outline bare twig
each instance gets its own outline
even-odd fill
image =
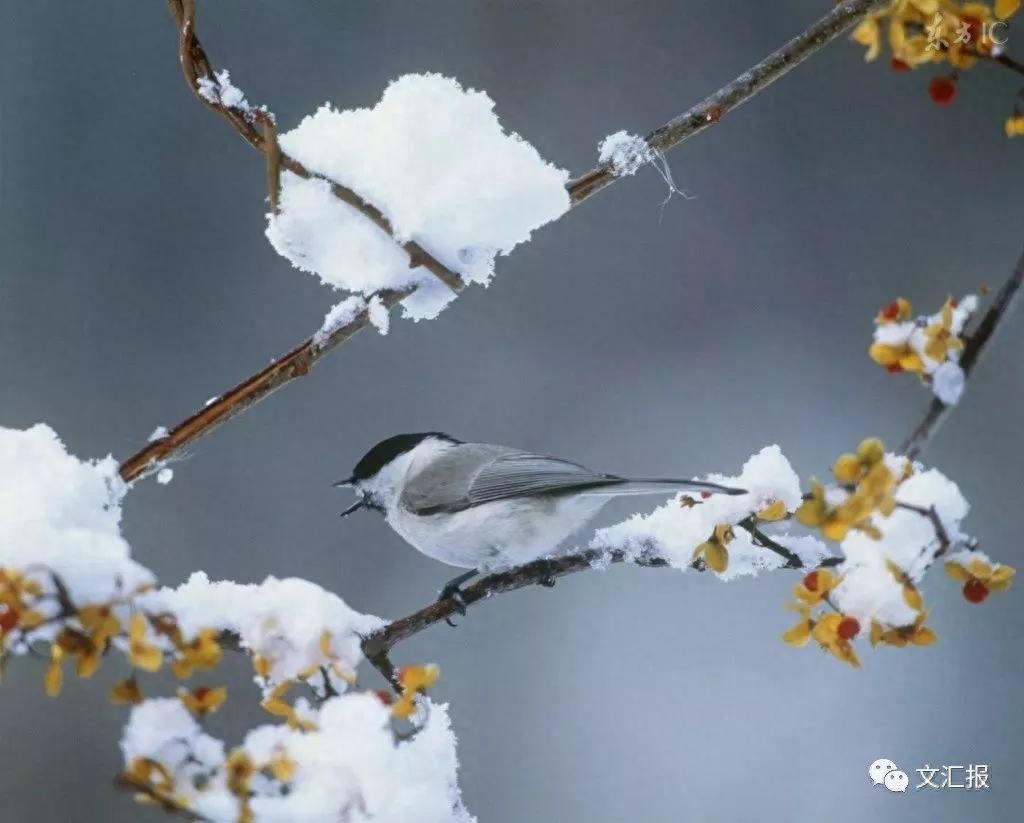
[[[173,428],[167,436],[150,444],[124,461],[120,473],[127,482],[138,478],[235,415],[242,412],[288,382],[307,373],[314,364],[368,325],[368,316],[364,310],[350,323],[335,330],[322,347],[314,344],[311,337],[261,371],[220,396],[216,400]],[[849,28],[884,0],[843,0],[807,30],[693,108],[665,124],[647,138],[652,149],[662,151],[675,147],[720,119],[729,110],[734,109]],[[261,124],[270,116],[259,109],[240,110],[221,104],[200,93],[199,78],[216,79],[215,71],[195,32],[195,0],[167,0],[180,32],[179,53],[186,80],[203,104],[228,120],[239,134],[258,151],[268,152],[268,142]],[[609,166],[599,166],[567,184],[573,206],[578,204],[617,180]],[[458,293],[465,286],[459,276],[442,265],[416,243],[404,243],[412,265],[422,265]],[[354,192],[330,180],[334,195],[358,210],[388,234],[395,236],[385,215]],[[307,179],[317,176],[284,152],[280,156],[280,168]],[[389,308],[396,306],[415,289],[387,292],[380,295]]]
[[[1024,254],[1023,252],[1012,273],[996,295],[991,306],[966,343],[959,363],[967,378],[971,375],[986,347],[1016,304],[1021,287],[1024,282]],[[934,397],[922,419],[911,432],[901,446],[898,452],[912,459],[916,459],[954,408]]]
[[[848,0],[836,4],[831,11],[803,32],[770,55],[698,104],[646,136],[647,145],[654,151],[664,151],[673,148],[706,128],[719,122],[725,114],[745,102],[844,32],[874,9],[883,5],[884,0]],[[596,167],[570,183],[568,188],[575,204],[583,200],[618,180],[610,163]]]

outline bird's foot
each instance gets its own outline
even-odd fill
[[[461,586],[479,572],[472,570],[451,580],[444,586],[439,594],[438,602],[450,601],[455,611],[464,616],[467,614],[467,605],[461,591]],[[449,617],[444,620],[450,626],[454,628],[457,624]]]
[[[556,583],[556,578],[554,574],[554,566],[551,560],[546,560],[547,567],[547,571],[545,576],[538,581],[539,585],[548,588],[553,588]]]

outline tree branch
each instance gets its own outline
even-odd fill
[[[971,376],[983,352],[1015,305],[1024,279],[1024,253],[1022,253],[1011,275],[999,290],[991,306],[965,345],[959,364],[967,378]],[[955,407],[949,406],[934,397],[922,419],[911,432],[900,447],[899,452],[911,459],[916,459]]]
[[[591,549],[549,559],[541,559],[500,573],[489,575],[461,590],[463,603],[468,606],[500,593],[543,583],[548,580],[612,563],[632,562],[654,568],[668,566],[666,562],[658,558],[635,558],[618,549],[610,552]],[[390,650],[398,643],[455,614],[457,610],[454,601],[449,598],[431,604],[402,619],[392,622],[363,640],[363,651],[370,663],[390,682],[395,683],[395,669],[389,658]],[[987,346],[1014,306],[1024,280],[1024,252],[1013,271],[996,296],[992,305],[965,346],[960,364],[967,376],[971,374]],[[921,422],[906,439],[898,452],[915,460],[927,445],[940,424],[953,409],[935,398]],[[805,566],[796,554],[761,531],[755,516],[751,515],[735,525],[750,534],[754,544],[774,552],[786,560],[784,569],[801,569]],[[939,547],[932,559],[937,559],[951,547],[951,541],[935,510],[898,502],[900,508],[913,511],[929,519],[935,529]],[[836,566],[842,559],[832,556],[821,563],[821,567]],[[703,571],[703,565],[699,560],[694,567]]]
[[[305,375],[317,362],[368,325],[367,311],[363,311],[347,324],[335,330],[320,346],[310,337],[263,370],[251,376],[173,428],[167,436],[149,444],[123,462],[120,471],[125,482],[137,479],[209,432],[294,379]],[[660,152],[673,148],[713,124],[852,26],[885,0],[843,0],[808,29],[693,108],[666,123],[647,137],[648,146]],[[261,109],[230,107],[200,92],[199,78],[220,82],[195,30],[195,0],[167,0],[180,33],[179,55],[187,83],[203,104],[227,120],[244,140],[264,154],[271,147],[263,124],[273,116]],[[617,180],[610,165],[598,166],[567,185],[574,207]],[[412,265],[423,265],[457,293],[464,287],[462,280],[416,243],[404,243]],[[329,180],[336,197],[360,211],[390,236],[395,236],[385,215],[354,192]],[[284,169],[306,179],[317,176],[289,155],[281,153],[267,164],[276,176]],[[394,308],[415,289],[379,293],[386,307]]]

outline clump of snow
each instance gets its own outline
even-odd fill
[[[257,769],[248,786],[252,818],[261,823],[292,823],[296,821],[372,821],[379,823],[473,823],[474,819],[463,805],[457,782],[456,740],[452,732],[446,706],[427,703],[424,723],[409,740],[397,741],[390,723],[390,710],[373,694],[346,694],[327,700],[319,710],[308,708],[305,716],[316,725],[311,731],[294,730],[285,725],[262,725],[249,732],[241,748]],[[204,820],[229,823],[239,819],[239,800],[229,792],[225,772],[225,746],[202,732],[179,700],[149,700],[134,708],[120,743],[127,769],[136,758],[149,758],[165,765],[175,777],[171,794],[185,799]],[[293,767],[285,788],[264,769],[276,759],[285,758]]]
[[[390,725],[390,712],[374,695],[355,694],[329,700],[318,712],[318,731],[307,735],[285,727],[253,730],[244,745],[256,760],[269,754],[280,745],[296,763],[296,776],[287,795],[256,797],[251,804],[257,821],[336,820],[340,809],[359,809],[358,819],[372,820],[376,823],[471,823],[474,819],[463,807],[456,780],[458,765],[454,738],[445,706],[429,705],[426,722],[410,741],[395,744]]]
[[[169,435],[169,430],[164,426],[157,426],[150,435],[147,442],[155,442],[167,438]]]
[[[802,502],[799,479],[778,446],[768,446],[749,459],[737,477],[713,475],[707,479],[719,484],[746,489],[748,493],[740,495],[714,495],[689,506],[683,505],[685,495],[679,495],[647,515],[636,515],[624,522],[598,531],[590,544],[592,548],[625,550],[631,556],[658,556],[675,568],[686,569],[692,565],[694,549],[709,539],[717,525],[735,524],[777,500],[782,501],[788,511],[795,509]],[[769,549],[755,545],[746,530],[736,529],[734,539],[728,544],[729,566],[719,577],[729,579],[783,566],[785,559]],[[817,563],[828,553],[823,543],[812,538],[800,541],[799,549],[811,563]]]
[[[643,138],[624,131],[620,131],[606,137],[599,145],[599,162],[611,166],[615,175],[619,177],[633,175],[645,164],[654,162],[656,155]]]
[[[465,90],[455,81],[436,74],[407,75],[391,83],[375,108],[338,111],[326,105],[279,138],[281,148],[323,179],[306,180],[287,172],[282,175],[278,215],[268,215],[268,237],[275,248],[298,268],[318,275],[329,286],[366,295],[385,288],[399,289],[435,280],[423,267],[411,268],[409,256],[387,233],[332,194],[330,180],[351,189],[386,215],[399,242],[414,240],[468,282],[487,283],[493,274],[495,257],[528,240],[533,230],[561,216],[571,205],[565,187],[568,173],[545,162],[534,148],[517,135],[506,133],[493,111],[494,103],[484,92]],[[448,301],[454,294],[444,286],[444,293],[435,290],[426,305],[406,304],[406,314],[418,319],[436,314],[442,293]]]
[[[154,581],[151,573],[131,559],[130,548],[120,531],[121,502],[127,488],[118,475],[118,463],[111,457],[87,462],[70,455],[56,433],[43,423],[24,430],[0,427],[0,566],[30,573],[52,593],[54,589],[50,573],[57,575],[76,606],[105,602],[130,594]],[[56,613],[57,605],[53,598],[41,602],[38,609],[48,616]],[[54,624],[34,631],[33,637],[41,639],[60,628]]]
[[[322,326],[313,336],[313,345],[317,348],[321,348],[333,334],[353,321],[361,312],[365,310],[367,305],[365,300],[358,296],[350,296],[332,307],[325,316]]]
[[[197,85],[198,93],[209,102],[213,104],[235,109],[250,114],[253,110],[251,104],[247,101],[243,92],[231,83],[229,70],[223,70],[215,73],[214,77],[205,76],[197,78]]]
[[[156,479],[159,484],[166,485],[170,483],[173,480],[174,472],[172,468],[164,467],[157,472]]]
[[[175,776],[175,794],[193,803],[201,796],[195,778],[221,768],[225,761],[225,748],[222,742],[203,732],[183,703],[177,698],[148,699],[133,707],[121,738],[120,745],[126,768],[139,758],[149,759],[166,765]]]
[[[369,321],[379,332],[382,336],[388,333],[390,325],[390,315],[387,307],[379,296],[374,295],[369,302],[367,308]]]
[[[888,567],[886,561],[892,562],[913,582],[918,582],[932,562],[940,544],[935,525],[929,516],[918,511],[897,507],[890,516],[874,515],[871,522],[881,533],[881,539],[874,539],[862,531],[852,530],[840,545],[846,560],[836,569],[843,579],[833,594],[837,607],[861,621],[862,626],[868,626],[871,619],[894,626],[908,625],[914,621],[917,612],[904,601],[902,584]],[[935,469],[916,471],[897,488],[897,502],[914,506],[926,512],[934,510],[953,548],[970,539],[960,528],[968,513],[969,505],[954,482]]]
[[[966,383],[966,377],[964,372],[958,364],[951,361],[946,361],[937,367],[932,376],[932,390],[936,397],[944,404],[948,406],[956,405],[962,396]]]
[[[178,588],[163,588],[140,597],[139,606],[151,613],[168,612],[173,614],[186,638],[194,636],[203,629],[210,628],[237,633],[243,646],[267,660],[270,665],[267,687],[292,679],[313,668],[335,662],[347,672],[354,672],[362,659],[361,637],[384,625],[384,620],[354,611],[338,596],[311,582],[295,578],[281,579],[270,577],[260,584],[241,584],[230,581],[211,582],[204,572],[196,572]],[[330,633],[330,658],[326,657],[321,647],[321,639],[325,631]]]

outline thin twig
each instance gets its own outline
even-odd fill
[[[268,198],[273,216],[279,215],[279,207],[281,183],[281,152],[277,137],[277,131],[276,124],[272,118],[266,118],[263,124],[264,137],[266,145],[267,169],[267,178]]]
[[[131,791],[143,796],[150,802],[170,814],[176,814],[198,823],[212,823],[211,819],[200,814],[172,797],[156,791],[151,785],[128,774],[120,774],[115,780],[115,785],[122,790]]]
[[[339,328],[320,347],[311,337],[266,368],[217,398],[213,404],[200,410],[173,428],[167,436],[150,444],[124,461],[121,467],[122,478],[129,482],[148,472],[225,421],[248,408],[288,382],[307,373],[321,359],[368,325],[368,316],[364,310],[350,323]],[[844,0],[797,37],[697,105],[650,134],[648,142],[652,149],[663,151],[675,147],[717,121],[727,112],[737,107],[856,23],[884,0]],[[179,53],[186,80],[203,104],[225,117],[246,141],[261,152],[268,150],[265,135],[257,126],[258,116],[215,103],[199,93],[199,77],[216,79],[213,67],[196,34],[194,0],[167,0],[180,33]],[[609,166],[600,166],[570,182],[567,187],[573,205],[577,205],[617,180]],[[457,293],[463,288],[462,280],[414,243],[403,244],[413,265],[423,265]],[[330,180],[335,196],[357,209],[387,233],[394,235],[389,222],[379,210],[362,200],[356,193]],[[316,176],[290,156],[282,152],[279,167],[307,179]],[[393,291],[380,294],[387,308],[394,307],[415,290],[411,288],[398,292]]]
[[[1024,253],[1022,253],[1012,273],[996,295],[991,306],[966,343],[959,363],[966,377],[970,377],[983,352],[1015,305],[1024,279]],[[955,407],[944,404],[939,398],[933,398],[922,419],[911,432],[898,451],[912,460],[916,459]]]
[[[645,139],[650,149],[662,152],[669,150],[712,125],[717,124],[725,114],[736,108],[798,65],[822,47],[846,31],[870,12],[883,4],[886,0],[846,0],[835,5],[832,10],[809,28],[703,101],[649,134]],[[608,163],[598,166],[571,182],[568,189],[575,204],[617,181],[612,165]]]

